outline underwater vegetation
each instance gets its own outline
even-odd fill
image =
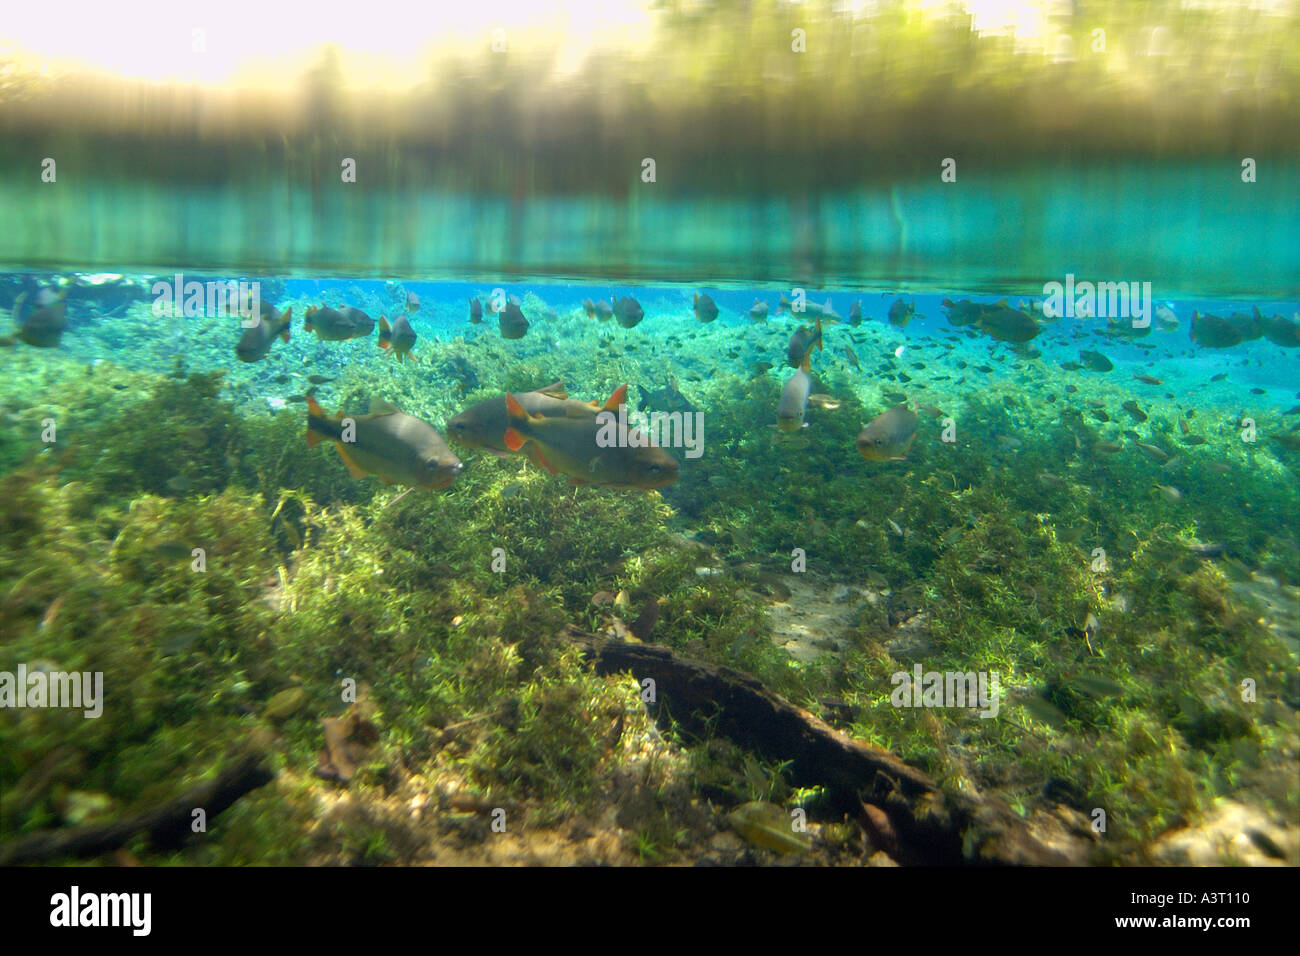
[[[259,361],[241,362],[233,321],[198,319],[160,328],[139,302],[108,323],[75,316],[58,349],[6,348],[0,396],[0,671],[103,672],[106,706],[95,720],[60,708],[0,708],[0,835],[5,839],[112,820],[167,801],[253,751],[268,754],[275,781],[240,798],[202,837],[165,849],[136,837],[119,852],[147,863],[665,862],[889,862],[871,825],[830,808],[824,792],[792,783],[787,764],[708,730],[713,716],[674,714],[629,674],[597,675],[565,633],[567,625],[746,674],[860,742],[896,753],[951,794],[994,793],[1032,828],[1065,828],[1088,846],[1091,862],[1171,862],[1162,841],[1233,799],[1273,818],[1296,820],[1298,578],[1296,449],[1275,441],[1242,442],[1240,392],[1198,402],[1133,391],[1132,370],[1064,375],[1041,356],[1014,351],[984,333],[946,349],[886,321],[883,301],[861,327],[827,322],[823,347],[788,342],[800,323],[741,315],[752,295],[699,297],[681,289],[615,298],[608,317],[558,288],[507,303],[532,321],[516,340],[455,294],[343,288],[364,315],[403,315],[417,338],[399,363],[368,333],[353,339],[359,317],[315,311],[313,329],[349,332],[275,339]],[[562,382],[575,404],[601,402],[626,383],[629,406],[704,413],[704,455],[673,457],[676,480],[652,490],[571,484],[530,456],[459,443],[448,422],[477,403],[541,389]],[[360,433],[400,413],[439,437],[443,477],[412,490],[381,439],[352,461],[316,445],[354,416]],[[997,673],[1001,708],[992,719],[969,707],[896,707],[894,674],[923,671]],[[793,357],[808,376],[798,428],[776,427]],[[514,413],[513,425],[550,455],[567,447],[540,419]],[[1262,405],[1252,414],[1263,435],[1289,435],[1286,415]],[[808,833],[780,831],[792,808],[807,811]],[[275,315],[305,315],[308,299],[284,297]],[[490,839],[498,810],[510,821],[507,839]],[[1296,863],[1290,830],[1272,848]],[[57,425],[56,441],[36,441],[46,418]],[[1107,814],[1104,835],[1090,827],[1097,807]]]

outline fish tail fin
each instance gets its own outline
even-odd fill
[[[286,343],[290,341],[291,324],[292,316],[292,306],[284,314],[284,320],[281,335],[282,341]]]
[[[626,400],[626,394],[628,386],[624,384],[615,389],[603,406],[601,410],[605,411],[616,412],[620,405],[624,404]]]
[[[308,448],[314,448],[322,439],[321,435],[312,429],[311,424],[311,418],[324,418],[326,415],[314,396],[308,395],[306,398],[308,417],[308,428],[306,436]]]
[[[385,350],[391,347],[392,328],[387,321],[385,316],[380,316],[379,323],[378,347]]]

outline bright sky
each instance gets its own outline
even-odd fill
[[[410,73],[435,49],[451,43],[486,49],[495,28],[505,28],[508,43],[513,30],[542,40],[561,39],[566,49],[565,65],[575,69],[596,40],[634,45],[649,35],[652,21],[647,0],[475,0],[452,2],[445,0],[319,0],[311,5],[288,4],[271,0],[117,0],[110,4],[49,0],[45,2],[8,3],[0,23],[0,52],[15,50],[53,68],[89,66],[124,76],[152,80],[174,79],[204,83],[227,82],[240,68],[253,67],[263,80],[268,70],[296,77],[311,54],[324,44],[339,43],[365,69],[367,82],[381,78],[372,73],[405,74],[408,83],[417,78]]]

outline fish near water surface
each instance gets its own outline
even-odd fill
[[[68,293],[67,287],[56,293],[52,289],[44,288],[39,291],[35,297],[33,310],[24,318],[19,319],[21,308],[26,298],[25,292],[18,296],[12,309],[12,315],[17,327],[17,338],[30,346],[41,348],[56,348],[66,327],[66,309],[65,300]]]
[[[1211,348],[1228,348],[1259,337],[1263,333],[1255,317],[1237,314],[1225,319],[1211,314],[1201,314],[1194,309],[1189,328],[1189,334],[1192,341],[1199,345]]]
[[[1037,322],[1028,314],[1008,307],[1005,299],[999,302],[996,309],[983,313],[976,321],[976,325],[989,336],[999,341],[1017,343],[1029,342],[1040,333],[1041,329]]]
[[[857,437],[856,446],[859,453],[866,459],[872,461],[903,460],[907,454],[916,435],[919,424],[919,416],[904,405],[900,405],[880,415],[867,425]]]
[[[375,321],[361,310],[348,306],[337,309],[326,307],[309,307],[305,313],[304,329],[309,332],[314,332],[320,341],[339,341],[368,336],[375,328]]]
[[[632,328],[641,322],[645,314],[640,304],[633,297],[615,298],[613,305],[613,312],[619,324],[625,328]]]
[[[693,310],[698,320],[703,323],[713,322],[718,316],[719,309],[709,295],[701,295],[696,292],[693,303]]]
[[[453,482],[463,466],[431,425],[382,400],[371,400],[369,414],[346,417],[340,412],[329,418],[313,396],[307,396],[307,441],[310,448],[325,440],[333,441],[350,473],[355,479],[373,475],[385,483],[433,489],[445,488]]]
[[[550,472],[567,474],[574,485],[590,484],[622,488],[654,489],[673,483],[679,476],[680,466],[672,455],[651,443],[651,436],[641,430],[620,424],[608,416],[616,414],[625,401],[627,385],[615,390],[600,411],[610,415],[569,415],[551,418],[529,414],[513,393],[506,396],[508,426],[504,435],[506,446],[516,452],[528,444],[534,444],[535,461]]]

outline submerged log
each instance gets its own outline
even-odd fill
[[[768,689],[751,676],[718,665],[686,659],[661,646],[611,640],[569,625],[560,637],[579,646],[600,674],[631,672],[638,681],[654,680],[656,716],[669,716],[688,733],[719,734],[770,759],[789,763],[790,782],[801,787],[823,787],[834,810],[856,817],[875,844],[900,862],[914,864],[963,864],[1064,865],[1082,862],[1088,850],[1081,839],[1070,853],[1044,845],[1023,820],[996,798],[943,794],[932,779],[893,754],[850,737]]]
[[[265,765],[263,754],[247,753],[237,758],[214,778],[194,787],[165,804],[144,810],[113,822],[35,832],[0,846],[0,866],[38,863],[70,857],[94,857],[116,849],[143,833],[157,850],[178,848],[191,833],[192,816],[194,809],[203,809],[209,822],[247,793],[271,781],[274,775]]]

